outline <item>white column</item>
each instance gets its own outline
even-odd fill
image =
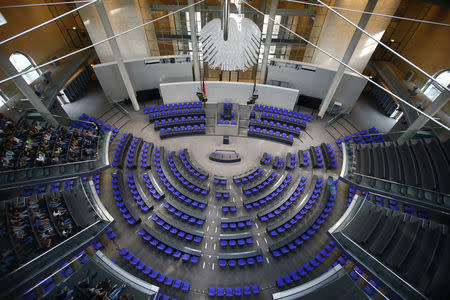
[[[328,90],[326,95],[321,104],[318,115],[321,119],[324,116],[332,100],[344,74],[346,66],[342,64],[340,64],[336,73]],[[362,31],[356,29],[341,61],[348,64],[358,44],[362,34]],[[370,14],[362,14],[358,26],[364,29],[368,22],[370,18]],[[372,12],[376,6],[377,0],[369,0],[366,5],[365,10],[367,12]]]
[[[45,120],[55,126],[59,124],[47,108],[43,103],[40,97],[37,96],[33,90],[23,78],[22,76],[18,76],[12,80],[17,87],[22,93],[30,102],[33,106],[42,116]],[[0,66],[7,76],[12,76],[18,74],[17,70],[15,68],[9,60],[8,56],[4,52],[0,50]]]
[[[443,91],[423,112],[430,116],[433,116],[439,111],[447,104],[450,99],[450,95],[447,91]],[[420,130],[430,119],[421,114],[419,116],[408,128],[405,133],[400,136],[399,140],[406,140],[414,136],[417,130]]]
[[[126,88],[134,109],[137,111],[140,109],[139,104],[138,104],[135,91],[130,79],[121,54],[115,37],[109,40],[109,43],[113,52],[114,58],[117,63],[121,76]],[[108,38],[114,36],[114,31],[113,33],[112,27],[103,4],[103,0],[99,0],[96,4],[97,10],[102,23],[106,34]]]
[[[199,53],[198,55],[197,31],[196,17],[195,10],[195,6],[190,6],[189,9],[190,30],[191,34],[191,40],[193,56],[194,74],[194,81],[198,81],[201,79],[200,76]],[[188,0],[188,5],[190,5],[194,4],[194,0]]]
[[[265,83],[266,79],[265,80],[266,75],[268,60],[269,53],[271,42],[273,31],[274,22],[272,21],[275,17],[279,1],[277,0],[272,0],[270,8],[268,25],[267,30],[266,39],[264,47],[264,51],[262,60],[262,64],[260,74],[260,83],[263,84]]]

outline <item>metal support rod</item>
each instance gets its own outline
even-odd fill
[[[4,40],[0,42],[0,46],[1,45],[17,38],[32,31],[50,23],[79,10],[85,7],[90,5],[99,0],[94,0],[89,2],[74,9],[64,13],[56,17],[42,23],[26,30],[18,34]]]
[[[230,6],[230,0],[222,0],[222,23],[223,37],[224,41],[227,41],[228,39],[229,24]]]
[[[0,80],[0,84],[8,81],[33,71],[54,63],[84,51],[111,40],[112,39],[116,38],[155,22],[163,19],[175,14],[189,8],[190,6],[194,6],[200,4],[206,0],[200,0],[195,3],[171,12],[167,14],[162,16],[129,29],[117,34],[113,36],[97,42],[83,48],[79,49],[67,54],[44,63],[35,67],[19,73],[13,76],[10,76],[4,79]]]
[[[320,0],[314,0],[320,3],[343,19],[350,24],[356,28],[356,29],[361,31],[370,38],[393,54],[398,57],[402,60],[416,69],[425,76],[438,86],[449,92],[450,92],[449,88],[440,84],[435,78],[424,71],[403,56],[380,41],[375,37],[363,29],[359,27],[350,20]]]
[[[272,0],[271,3],[270,8],[268,25],[267,30],[263,56],[262,60],[262,64],[260,72],[260,83],[263,84],[265,83],[266,79],[265,80],[266,75],[268,60],[269,53],[271,42],[273,31],[274,24],[274,20],[276,13],[279,0]]]
[[[398,96],[382,86],[380,84],[369,78],[368,78],[354,68],[347,64],[345,64],[340,60],[325,50],[321,48],[315,44],[311,42],[299,34],[293,31],[286,26],[278,22],[276,22],[280,27],[290,32],[304,42],[318,50],[337,62],[346,66],[350,70],[359,76],[365,78],[374,85],[376,86],[403,103],[407,106],[416,111],[430,120],[443,128],[448,131],[450,131],[450,128],[444,124],[436,120],[431,116],[430,116],[418,109],[407,101]],[[265,14],[247,2],[246,0],[241,1],[254,10],[263,15]],[[270,20],[275,21],[274,18]]]
[[[20,5],[16,5],[0,6],[0,9],[15,8],[31,7],[42,6],[62,5],[74,4],[79,3],[86,3],[91,1],[89,0],[79,0],[77,1],[59,2],[42,3],[24,4]]]
[[[364,11],[353,9],[339,7],[333,6],[328,6],[334,9],[358,13],[367,14],[371,15],[384,17],[396,19],[408,21],[423,23],[434,25],[445,26],[450,27],[450,24],[437,22],[430,21],[417,19],[402,17],[391,15]],[[302,4],[321,7],[324,7],[324,5],[304,1],[294,0],[282,0],[282,1]]]
[[[22,93],[30,102],[33,106],[42,116],[45,120],[55,126],[59,125],[56,120],[51,114],[47,108],[42,101],[35,93],[22,76],[19,76],[12,80],[17,87]],[[0,49],[0,66],[3,71],[8,75],[6,76],[11,76],[17,74],[18,72],[9,60],[8,56]]]
[[[115,38],[108,41],[110,45],[120,73],[130,99],[132,104],[135,111],[138,111],[140,108],[137,100],[135,91],[130,79],[128,72],[123,61],[122,55],[121,55],[119,47]],[[114,33],[110,22],[103,4],[103,0],[99,0],[96,4],[97,11],[104,28],[107,37],[114,37]]]
[[[194,76],[194,81],[198,81],[201,80],[200,73],[199,51],[198,47],[197,34],[197,24],[196,20],[195,7],[190,5],[189,9],[190,30],[191,34],[191,40],[193,56]],[[188,5],[194,4],[194,0],[188,0]]]
[[[444,90],[424,111],[428,115],[433,116],[447,104],[450,99],[450,94]],[[428,119],[422,115],[419,116],[408,128],[405,133],[400,136],[399,140],[406,140],[414,136],[417,130],[420,130],[428,121]]]
[[[326,95],[321,104],[318,115],[321,119],[325,114],[328,108],[343,77],[344,73],[346,69],[345,65],[339,64],[338,68],[331,83]],[[346,50],[342,59],[342,63],[348,64],[361,38],[362,32],[358,30],[355,30],[348,46]],[[358,25],[361,28],[365,28],[370,18],[371,15],[363,14],[360,19]],[[369,0],[366,5],[365,10],[367,12],[373,11],[377,3],[377,0]]]

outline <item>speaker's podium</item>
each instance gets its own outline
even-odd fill
[[[229,144],[229,136],[228,135],[224,135],[223,138],[223,144]]]

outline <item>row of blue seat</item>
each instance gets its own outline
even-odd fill
[[[383,137],[375,127],[371,127],[373,128],[362,130],[364,131],[354,133],[354,134],[343,137],[345,138],[340,138],[335,141],[342,152],[342,145],[341,147],[342,142],[346,142],[347,143],[352,142],[356,144],[375,143],[385,142]]]
[[[167,245],[163,242],[154,237],[144,229],[140,229],[137,233],[147,242],[152,246],[160,251],[177,259],[181,259],[184,262],[190,262],[196,264],[198,263],[200,257],[196,255],[192,255],[190,254],[174,248]]]
[[[420,218],[427,219],[431,218],[429,212],[421,208],[405,204],[403,204],[403,212],[408,213],[406,214],[414,215]],[[399,202],[395,200],[389,199],[389,201],[386,199],[380,196],[375,196],[375,203],[380,206],[386,207],[388,202],[389,208],[395,210],[401,210],[400,204]],[[371,201],[373,196],[373,195],[369,194],[368,196],[367,194],[367,200]],[[361,196],[365,197],[366,193],[367,192],[363,191]],[[356,188],[352,190],[356,191]]]
[[[373,280],[374,279],[369,279],[368,283],[364,286],[363,291],[367,294],[372,298],[376,295],[379,293],[377,292],[379,291],[375,290],[380,288],[380,285]],[[357,266],[355,266],[349,273],[349,275],[355,282],[360,280],[362,276],[363,278],[364,272]],[[365,280],[364,278],[364,282],[367,282],[366,278]]]
[[[282,133],[279,131],[268,130],[264,128],[252,126],[250,126],[248,132],[248,136],[251,137],[263,138],[264,139],[271,140],[291,145],[293,144],[293,135],[291,134]]]
[[[240,287],[230,287],[226,288],[222,287],[209,287],[208,290],[208,296],[212,297],[216,296],[221,297],[227,297],[240,296],[245,295],[243,296],[257,295],[260,293],[258,285],[254,284],[256,285]]]
[[[175,188],[168,180],[165,175],[162,169],[160,159],[160,148],[156,147],[155,146],[154,157],[154,162],[156,170],[160,178],[160,179],[169,191],[173,194],[175,199],[182,202],[192,206],[192,207],[199,208],[203,210],[206,206],[206,204],[204,203],[199,203],[199,202],[188,197]]]
[[[179,156],[183,164],[188,171],[195,177],[203,181],[207,179],[209,175],[197,169],[193,166],[189,160],[187,154],[186,156],[185,150],[179,150]]]
[[[223,230],[228,229],[237,229],[235,228],[243,229],[247,227],[251,227],[252,225],[252,221],[250,220],[246,220],[248,221],[229,222],[221,222],[221,227]]]
[[[254,110],[258,111],[274,113],[278,114],[282,114],[290,117],[303,118],[306,120],[311,121],[313,120],[313,116],[306,113],[292,111],[292,110],[285,109],[277,107],[262,105],[255,104],[254,109]]]
[[[262,214],[258,213],[258,216],[262,222],[265,222],[270,220],[280,215],[290,207],[298,198],[302,192],[306,184],[307,178],[306,176],[302,176],[299,182],[299,183],[294,191],[291,196],[282,203],[275,208],[269,212]]]
[[[321,146],[322,150],[324,156],[327,169],[334,169],[338,167],[336,155],[333,148],[330,143],[326,144],[324,142]]]
[[[138,221],[132,215],[128,210],[123,200],[118,184],[118,177],[117,173],[115,173],[111,172],[111,178],[113,189],[113,194],[116,201],[116,204],[125,219],[130,225],[135,225]]]
[[[134,166],[133,165],[133,159],[135,155],[136,150],[140,151],[139,150],[139,145],[141,141],[142,140],[135,137],[133,137],[133,140],[132,140],[128,149],[128,151],[126,165],[129,168],[136,167]],[[135,148],[138,147],[137,149]]]
[[[310,165],[310,155],[308,150],[303,150],[305,151],[300,150],[301,152],[301,154],[303,161],[300,161],[299,165],[303,167],[306,167]]]
[[[286,169],[289,170],[295,170],[295,169],[297,166],[298,159],[296,154],[289,153],[288,155],[287,153],[286,164]]]
[[[220,243],[221,247],[228,247],[226,246],[234,247],[239,246],[252,245],[253,243],[253,238],[251,237],[246,237],[248,238],[236,239],[220,239]]]
[[[227,184],[227,180],[225,177],[224,179],[220,178],[220,179],[218,178],[214,178],[213,183],[215,185],[219,185],[226,186]]]
[[[310,210],[316,202],[322,189],[323,183],[323,178],[319,177],[316,182],[314,189],[308,201],[300,211],[294,216],[280,225],[276,228],[271,230],[267,229],[272,237],[276,237],[280,234],[282,234],[287,230],[288,230],[304,217]]]
[[[295,125],[305,128],[306,128],[306,122],[308,119],[307,117],[303,116],[303,118],[297,117],[291,117],[280,114],[273,113],[267,112],[262,112],[261,117],[262,120],[275,121],[280,121],[280,120],[288,124]]]
[[[230,198],[230,193],[228,192],[222,191],[221,192],[217,192],[216,191],[215,196],[217,200],[224,198],[222,199],[227,200]]]
[[[264,169],[262,168],[258,168],[258,169],[254,171],[250,174],[242,177],[234,177],[234,183],[238,185],[243,184],[247,184],[245,183],[251,182],[256,179],[263,173]]]
[[[93,173],[92,178],[96,191],[97,195],[101,196],[100,195],[100,173],[96,173],[98,174],[94,174]]]
[[[285,161],[283,158],[280,157],[273,162],[273,166],[271,166],[275,169],[280,169],[284,167]]]
[[[150,146],[150,144],[144,141],[143,144],[141,152],[141,167],[144,169],[150,168],[150,162],[148,161],[149,149],[151,149]]]
[[[259,206],[264,205],[272,201],[272,200],[276,200],[279,195],[284,191],[292,179],[292,175],[291,174],[287,174],[283,181],[277,189],[272,192],[268,195],[260,199],[250,202],[245,202],[244,207],[248,210],[259,207]]]
[[[152,219],[156,224],[163,228],[166,232],[170,233],[175,236],[182,238],[188,241],[192,241],[198,244],[200,243],[203,237],[201,236],[195,235],[188,233],[183,230],[172,225],[166,222],[156,215],[155,214],[152,218]]]
[[[261,183],[255,186],[251,186],[247,188],[243,187],[242,190],[245,195],[248,196],[258,193],[263,191],[272,184],[279,175],[279,174],[274,172],[270,174],[268,178],[267,178]]]
[[[263,263],[264,261],[262,255],[256,255],[258,256],[242,258],[234,259],[219,259],[219,266],[223,268],[227,266],[232,267],[232,268],[238,265],[238,266],[242,267],[246,265],[253,265],[257,263]]]
[[[222,212],[225,213],[234,213],[238,210],[237,209],[235,205],[231,205],[233,206],[222,206]]]
[[[203,108],[187,108],[183,109],[177,109],[169,110],[158,112],[149,112],[149,121],[152,122],[157,120],[166,118],[171,117],[179,117],[186,116],[184,117],[191,116],[196,116],[205,115],[205,109]]]
[[[75,121],[72,125],[72,127],[77,128],[81,128],[87,130],[94,130],[95,128],[94,126],[86,122],[91,122],[96,123],[99,129],[100,130],[104,132],[111,131],[111,137],[109,143],[111,143],[119,132],[119,129],[115,127],[89,116],[84,113],[78,118],[79,121]],[[78,122],[80,121],[84,121],[84,122]]]
[[[281,122],[277,122],[273,121],[250,118],[249,122],[249,126],[256,126],[267,129],[268,130],[274,130],[282,132],[284,132],[287,134],[291,134],[297,137],[300,135],[301,130],[300,126],[294,126],[294,125]]]
[[[143,177],[146,184],[147,188],[149,192],[155,200],[160,200],[164,198],[164,194],[160,194],[154,186],[148,174],[149,173],[143,173]]]
[[[263,156],[260,161],[261,164],[264,165],[268,165],[270,164],[272,159],[272,155],[265,152],[263,155]]]
[[[218,124],[222,124],[229,125],[229,124],[233,125],[237,125],[237,122],[234,120],[225,120],[219,119],[218,122]],[[232,114],[234,117],[234,112]]]
[[[185,282],[175,278],[168,276],[161,272],[160,272],[146,264],[129,251],[128,248],[124,248],[121,250],[119,250],[119,254],[127,261],[139,271],[150,278],[154,279],[158,282],[163,284],[168,287],[172,287],[176,289],[180,289],[183,291],[188,292],[190,288],[190,282]]]
[[[113,154],[112,166],[114,167],[118,167],[119,165],[120,155],[121,151],[124,146],[126,141],[127,135],[128,134],[124,133],[123,134],[118,144],[115,149],[114,153]]]
[[[130,189],[132,195],[137,204],[143,212],[145,212],[149,211],[151,207],[147,206],[147,205],[142,198],[142,197],[136,187],[136,185],[133,174],[127,172],[126,174],[127,176],[128,185]],[[113,189],[115,187],[114,183],[113,185]]]
[[[320,168],[324,166],[324,160],[321,152],[320,147],[312,147],[310,148],[313,156],[312,160],[313,162],[313,166],[317,168],[317,167],[321,167]]]
[[[197,108],[201,108],[202,106],[202,102],[198,101],[194,101],[196,102],[183,102],[170,104],[154,106],[144,107],[144,113],[149,114],[147,113],[154,112],[158,112],[176,109]]]
[[[201,187],[196,184],[196,183],[192,182],[183,176],[179,171],[176,165],[175,164],[173,157],[171,153],[167,153],[167,158],[168,164],[172,173],[185,188],[197,194],[205,196],[209,193],[209,188]]]
[[[171,205],[167,202],[163,205],[172,215],[173,215],[181,219],[182,220],[191,224],[194,225],[202,226],[206,220],[197,218],[183,211],[177,209]]]
[[[319,254],[318,254],[307,263],[303,266],[292,272],[276,279],[276,283],[279,288],[283,288],[288,285],[292,284],[298,281],[303,277],[304,277],[315,268],[321,264],[331,253],[335,248],[334,242],[330,241],[325,248],[321,250]]]
[[[178,300],[175,298],[171,297],[168,295],[163,294],[159,292],[157,293],[159,294],[157,294],[155,299],[158,300]]]
[[[336,197],[336,192],[335,190],[330,193],[328,201],[325,207],[320,216],[316,219],[315,223],[302,234],[297,237],[296,239],[284,246],[282,246],[277,249],[269,248],[274,257],[279,257],[293,251],[305,241],[312,237],[315,233],[321,226],[326,220],[331,210],[335,203]]]
[[[168,118],[158,119],[160,120],[155,120],[155,124],[154,126],[155,130],[159,130],[159,129],[171,126],[191,125],[200,124],[205,123],[205,116],[203,115],[197,116],[199,115],[195,115],[195,116],[180,117]]]
[[[112,240],[116,238],[116,234],[113,231],[111,227],[109,227],[105,232],[105,236],[110,240]]]
[[[201,135],[206,133],[205,126],[205,124],[199,124],[201,125],[196,125],[190,126],[192,125],[183,126],[177,127],[179,126],[170,127],[163,129],[160,130],[160,138],[162,139],[172,137],[182,136],[193,135]]]

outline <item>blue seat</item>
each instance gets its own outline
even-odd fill
[[[215,296],[216,294],[216,288],[214,287],[209,287],[208,290],[208,296]]]

